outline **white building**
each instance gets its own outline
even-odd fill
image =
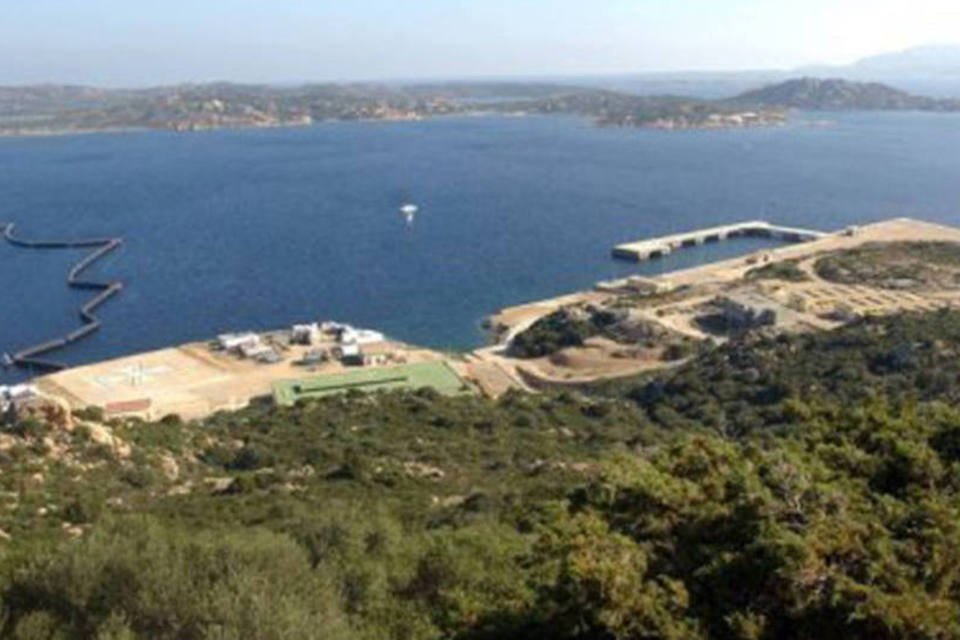
[[[244,344],[239,347],[239,352],[244,358],[253,359],[262,358],[275,353],[274,349],[267,345],[263,344],[258,340],[257,342]]]
[[[320,331],[320,327],[315,323],[310,324],[302,324],[294,325],[291,329],[291,343],[311,346],[317,341]]]
[[[234,333],[222,334],[217,337],[217,342],[222,349],[229,351],[240,351],[245,348],[250,348],[260,344],[260,338],[257,334],[250,332],[245,333]]]
[[[320,328],[322,332],[329,334],[339,334],[342,330],[346,328],[350,328],[349,325],[344,324],[332,321],[326,321],[321,323]]]
[[[320,330],[327,334],[334,335],[340,344],[345,344],[354,343],[360,345],[367,345],[385,341],[386,337],[383,333],[371,330],[357,328],[345,323],[331,322],[323,322],[320,326]]]
[[[365,358],[362,350],[357,343],[343,343],[335,348],[334,353],[341,363],[348,366],[362,366],[365,362]]]
[[[339,353],[341,358],[346,357],[357,356],[361,355],[361,350],[358,344],[354,343],[348,343],[346,344],[342,344],[339,348]]]
[[[373,330],[359,329],[346,325],[341,330],[338,336],[338,341],[342,344],[348,344],[367,345],[382,342],[385,340],[384,334]]]

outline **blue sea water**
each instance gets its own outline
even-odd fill
[[[960,115],[910,113],[801,114],[788,127],[739,131],[665,132],[597,127],[585,120],[565,117],[453,118],[401,123],[333,123],[304,128],[183,133],[150,132],[0,140],[0,220],[15,222],[24,237],[124,236],[124,248],[96,266],[98,276],[125,280],[126,291],[101,309],[103,331],[54,357],[77,364],[209,337],[228,330],[275,328],[310,319],[333,318],[376,328],[412,343],[462,350],[483,342],[480,319],[501,307],[588,287],[598,280],[634,273],[656,273],[755,249],[759,245],[740,240],[686,251],[641,266],[611,260],[610,249],[616,243],[709,225],[762,217],[783,224],[828,229],[901,215],[960,225]],[[66,289],[63,277],[81,252],[27,251],[0,243],[0,352],[12,351],[78,327],[77,306],[91,294]],[[408,197],[422,207],[413,225],[407,228],[396,209]]]

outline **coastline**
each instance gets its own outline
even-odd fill
[[[196,342],[79,366],[31,380],[43,396],[73,410],[89,406],[104,406],[110,415],[155,418],[174,412],[195,420],[222,410],[237,409],[271,393],[271,384],[311,376],[342,375],[346,369],[338,363],[305,369],[299,362],[310,354],[292,341],[289,330],[260,333],[262,341],[283,355],[278,361],[256,361],[212,349],[210,343]],[[580,374],[544,359],[528,360],[511,356],[507,350],[514,337],[551,313],[570,308],[602,308],[621,299],[614,282],[583,290],[500,309],[485,320],[494,343],[468,352],[452,354],[382,338],[366,352],[373,360],[366,367],[374,369],[413,362],[438,362],[446,364],[483,394],[495,397],[513,388],[532,392],[541,387],[578,385],[640,373],[676,364],[643,358],[633,362],[618,355],[618,346],[604,343],[585,345],[581,351],[592,351],[596,357]],[[794,260],[808,263],[819,255],[854,248],[869,242],[950,241],[960,244],[960,229],[906,218],[897,218],[830,233],[816,239],[668,272],[645,279],[667,295],[661,300],[654,294],[650,305],[638,309],[639,316],[673,333],[703,340],[708,337],[686,321],[693,305],[701,305],[737,283],[744,283],[746,273],[758,265]],[[960,305],[960,298],[949,292],[928,297],[928,304],[951,306]],[[808,315],[802,322],[814,330],[827,329],[837,324]],[[840,296],[872,296],[864,287],[848,287]],[[776,297],[793,293],[760,287]],[[883,312],[896,312],[899,308],[895,302]],[[621,282],[625,290],[631,285],[629,277]],[[326,347],[336,349],[335,341]],[[670,292],[684,292],[677,297]]]
[[[673,132],[708,131],[730,131],[775,128],[788,124],[793,120],[788,116],[758,120],[748,119],[742,122],[730,121],[726,119],[730,114],[723,114],[721,119],[702,122],[688,122],[681,118],[659,118],[641,121],[606,120],[585,114],[542,113],[522,110],[505,112],[490,110],[473,110],[464,112],[402,116],[349,118],[323,118],[306,121],[233,123],[218,125],[194,125],[157,127],[141,126],[115,126],[99,128],[20,130],[7,130],[0,127],[0,139],[24,139],[153,132],[165,132],[183,134],[222,131],[238,131],[264,129],[286,129],[307,128],[325,123],[387,123],[420,122],[459,117],[473,118],[480,117],[513,118],[548,117],[560,115],[579,117],[598,127]]]

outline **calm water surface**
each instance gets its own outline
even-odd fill
[[[616,243],[702,226],[760,217],[784,224],[830,229],[853,223],[906,215],[960,225],[960,115],[897,114],[816,114],[779,129],[678,133],[600,128],[576,118],[460,118],[411,123],[340,123],[297,129],[176,134],[159,132],[0,140],[0,219],[15,222],[24,237],[124,235],[126,247],[96,268],[101,276],[125,279],[128,290],[100,311],[106,327],[97,336],[55,356],[75,364],[205,338],[227,330],[275,328],[314,318],[334,318],[381,329],[400,339],[436,347],[467,348],[481,343],[480,319],[500,307],[589,287],[597,280],[636,272],[656,273],[756,249],[759,241],[737,241],[681,252],[661,261],[636,266],[611,260],[608,251]],[[65,289],[63,276],[80,253],[27,251],[0,244],[0,353],[57,336],[77,326],[76,306],[90,295]],[[396,210],[406,197],[421,205],[415,224],[407,229]]]

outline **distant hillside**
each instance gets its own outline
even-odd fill
[[[960,111],[960,100],[946,100],[917,96],[879,83],[859,83],[837,79],[800,78],[749,91],[729,99],[711,99],[666,95],[646,95],[558,84],[514,82],[401,85],[360,84],[320,84],[289,87],[216,83],[131,90],[114,90],[69,86],[0,87],[0,135],[43,135],[138,129],[187,131],[223,128],[299,126],[327,120],[406,120],[467,113],[552,114],[580,115],[603,125],[656,128],[669,130],[737,128],[773,125],[785,121],[788,109],[829,110],[899,110]]]
[[[804,76],[838,78],[861,82],[879,82],[920,95],[948,98],[960,98],[960,45],[917,46],[903,51],[884,53],[868,57],[847,65],[813,65],[796,70],[792,76]]]
[[[619,92],[590,89],[581,89],[549,97],[503,106],[505,110],[542,114],[573,114],[588,117],[602,125],[640,127],[670,130],[701,129],[723,129],[773,125],[783,121],[786,115],[781,107],[758,107],[751,105],[748,110],[731,102],[668,95],[652,96],[641,96]]]
[[[759,109],[743,118],[735,104],[673,96],[638,96],[634,94],[555,84],[511,82],[463,82],[413,85],[329,84],[287,87],[217,83],[132,90],[108,90],[54,85],[0,88],[0,135],[42,135],[132,129],[158,129],[184,131],[210,129],[309,125],[322,120],[403,120],[477,112],[523,114],[568,114],[586,116],[599,123],[620,126],[644,126],[671,129],[740,127],[769,124],[783,120],[780,111]]]
[[[322,84],[291,87],[212,83],[134,90],[104,90],[84,87],[46,86],[0,88],[0,135],[37,135],[129,129],[162,129],[184,131],[233,127],[263,127],[305,125],[319,120],[410,119],[450,113],[458,109],[452,100],[438,93],[422,92],[378,85],[343,84]]]
[[[941,45],[916,47],[902,51],[882,54],[865,58],[850,66],[857,71],[879,74],[902,74],[925,75],[940,74],[956,76],[960,76],[960,45]]]
[[[815,110],[902,110],[953,111],[960,110],[960,100],[944,100],[914,95],[880,83],[862,83],[839,79],[822,79],[806,77],[768,86],[741,94],[728,101],[735,104]]]

